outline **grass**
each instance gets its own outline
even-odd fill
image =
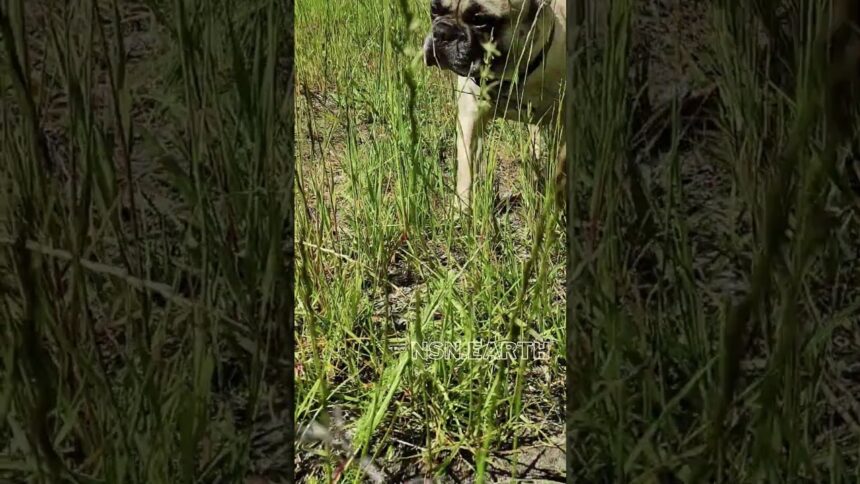
[[[290,478],[293,456],[261,451],[265,444],[290,449],[291,433],[271,434],[269,427],[290,429],[289,386],[292,369],[275,348],[290,342],[291,288],[291,132],[289,18],[282,2],[256,1],[242,3],[183,1],[75,1],[63,3],[0,1],[1,46],[0,177],[4,181],[0,214],[0,307],[3,387],[0,396],[0,479],[18,482],[146,482],[239,481],[262,474]]]
[[[459,220],[450,210],[454,115],[450,81],[418,65],[414,50],[427,26],[423,5],[405,13],[395,5],[306,1],[298,6],[299,134],[298,140],[299,338],[298,421],[317,421],[347,444],[302,447],[299,472],[309,482],[360,479],[385,472],[395,481],[418,475],[477,480],[522,477],[516,466],[495,464],[536,436],[559,435],[561,372],[568,363],[567,479],[581,482],[849,482],[860,472],[856,372],[858,293],[856,288],[858,213],[837,162],[850,135],[833,129],[825,63],[813,2],[725,2],[657,8],[631,1],[612,1],[603,12],[586,8],[589,36],[598,41],[575,53],[569,91],[569,238],[543,212],[550,194],[535,191],[524,133],[517,125],[499,125],[487,156],[503,189],[522,193],[523,205],[503,214],[491,212],[491,183],[484,184],[474,217]],[[423,361],[390,349],[419,342],[509,338],[508,329],[551,342],[558,353],[546,364],[523,363],[514,369],[497,362]],[[562,262],[566,255],[569,286],[566,303],[571,351],[562,359]],[[667,73],[707,96],[681,95],[664,81]],[[630,77],[643,63],[641,47],[648,46],[658,68]],[[410,15],[417,16],[419,29],[410,29]]]
[[[570,124],[573,215],[568,249],[572,267],[580,267],[568,293],[573,329],[568,333],[573,350],[568,429],[568,478],[578,482],[855,482],[860,470],[856,405],[859,390],[852,374],[858,334],[858,290],[851,281],[858,275],[856,245],[858,226],[856,201],[838,188],[846,176],[835,169],[846,138],[837,138],[826,109],[827,68],[813,2],[753,2],[715,2],[697,7],[681,6],[663,12],[670,22],[669,67],[681,69],[684,55],[695,59],[685,78],[716,87],[717,96],[695,120],[681,116],[686,100],[671,95],[666,125],[673,139],[653,159],[638,134],[635,91],[626,74],[635,61],[629,40],[636,20],[632,2],[612,2],[605,42],[596,54],[577,57]],[[786,24],[780,14],[798,29],[764,44],[761,25],[771,22],[780,29]],[[701,43],[690,45],[681,35],[693,29]]]
[[[536,168],[555,162],[552,156],[532,161],[524,127],[509,123],[491,133],[485,154],[497,179],[479,186],[473,217],[455,217],[453,169],[455,153],[456,97],[454,78],[424,67],[418,49],[430,23],[425,2],[359,2],[306,0],[297,4],[297,219],[297,360],[303,368],[297,381],[297,421],[316,421],[351,439],[349,449],[307,444],[298,472],[309,482],[360,481],[363,461],[385,470],[389,482],[422,475],[453,478],[503,476],[524,471],[518,455],[534,455],[533,447],[560,445],[563,377],[561,365],[564,259],[557,217],[551,213],[550,183],[540,193],[532,181]],[[422,342],[504,341],[522,339],[547,341],[554,356],[548,362],[512,362],[511,366],[487,360],[428,360],[404,350]],[[501,192],[521,194],[521,202],[507,213],[494,214],[493,183],[502,185]],[[561,454],[556,450],[555,472],[561,469]]]

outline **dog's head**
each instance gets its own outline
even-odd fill
[[[535,21],[542,11],[546,0],[431,0],[431,31],[424,41],[424,58],[427,66],[435,66],[452,71],[462,76],[476,76],[487,61],[490,72],[496,77],[503,78],[513,74],[517,68],[517,60],[527,43],[541,36],[539,22]],[[493,47],[488,53],[487,45]]]

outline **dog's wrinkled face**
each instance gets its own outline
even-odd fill
[[[488,66],[494,74],[501,76],[511,69],[506,69],[506,61],[510,52],[514,51],[517,44],[521,44],[531,28],[538,11],[538,0],[431,0],[431,10],[432,28],[424,43],[424,51],[425,63],[429,66],[435,66],[452,71],[462,76],[473,76],[478,74],[488,56],[484,45],[489,44],[494,46],[496,53],[492,55]]]

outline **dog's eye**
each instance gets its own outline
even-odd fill
[[[496,18],[490,15],[475,15],[470,19],[469,23],[473,26],[478,29],[485,30],[489,30],[496,26]]]
[[[438,16],[444,15],[448,12],[448,8],[444,7],[440,1],[434,0],[431,4],[431,16],[435,17]]]
[[[498,22],[498,18],[494,16],[485,14],[476,14],[469,16],[466,20],[468,24],[480,30],[492,30],[496,26]]]

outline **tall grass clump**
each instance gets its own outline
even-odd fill
[[[722,130],[731,147],[725,155],[746,186],[739,190],[743,210],[749,213],[752,229],[749,292],[732,305],[725,323],[719,389],[709,445],[722,452],[727,431],[724,421],[740,387],[740,363],[752,340],[759,339],[766,348],[767,366],[756,390],[747,395],[753,436],[748,474],[757,478],[774,479],[787,475],[838,482],[850,475],[842,464],[830,467],[848,456],[842,443],[834,445],[832,439],[843,432],[842,426],[827,416],[841,405],[833,399],[832,385],[855,394],[841,384],[831,341],[838,328],[856,326],[858,305],[855,287],[842,281],[857,274],[851,263],[839,268],[827,267],[835,260],[851,260],[843,245],[828,243],[831,238],[847,240],[856,232],[856,210],[851,210],[839,188],[845,185],[836,169],[847,139],[836,135],[844,131],[829,108],[834,99],[846,95],[831,89],[832,66],[830,62],[831,1],[753,2],[745,7],[729,2],[716,6],[716,17],[726,33],[716,62],[728,79],[722,87],[726,120]],[[768,49],[762,49],[746,19],[760,20],[768,34]],[[749,84],[759,86],[755,99],[750,95]],[[822,437],[832,442],[824,445]]]
[[[290,449],[292,423],[288,388],[291,369],[280,349],[290,342],[291,286],[291,57],[288,34],[291,2],[260,1],[242,2],[84,0],[61,3],[6,0],[0,2],[0,94],[0,179],[4,180],[0,218],[2,388],[0,392],[0,478],[14,481],[55,482],[145,482],[238,481],[255,475],[292,476],[292,454],[275,454],[265,448]]]
[[[629,2],[613,2],[605,15],[586,18],[586,26],[603,28],[597,54],[577,56],[569,136],[573,186],[571,214],[569,316],[573,329],[568,332],[572,381],[568,381],[569,478],[592,482],[852,482],[859,470],[856,404],[858,388],[852,379],[858,325],[857,258],[857,210],[839,168],[850,140],[831,112],[835,93],[828,61],[828,5],[815,1],[761,1],[747,2],[717,1],[700,9],[703,26],[689,23],[691,5],[668,6],[663,13],[678,36],[666,56],[674,67],[685,54],[695,59],[689,76],[714,95],[690,116],[691,95],[670,92],[668,109],[650,109],[639,93],[660,85],[637,86],[627,75],[632,60],[628,34],[642,13]],[[662,146],[651,137],[655,123],[666,128],[670,141]],[[703,42],[691,47],[680,34],[697,28]]]

